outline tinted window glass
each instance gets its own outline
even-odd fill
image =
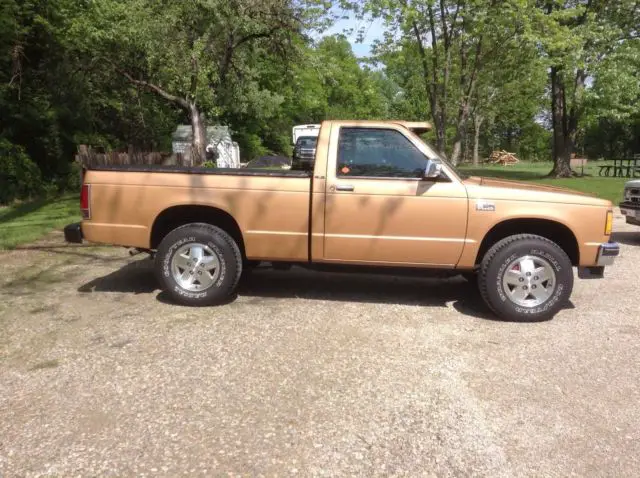
[[[341,128],[340,132],[338,150],[337,175],[344,177],[396,177],[419,178],[423,177],[426,164],[426,158],[407,138],[398,131],[381,129],[365,128]]]
[[[297,145],[298,147],[307,148],[312,148],[316,147],[317,141],[317,137],[300,137],[297,141]]]

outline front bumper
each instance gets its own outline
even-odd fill
[[[83,235],[81,227],[81,223],[74,223],[67,225],[64,229],[64,233],[65,241],[69,243],[73,243],[77,244],[83,242]]]
[[[613,265],[615,258],[619,255],[620,251],[619,244],[614,242],[603,243],[600,247],[597,258],[597,266],[604,266]]]
[[[605,266],[612,265],[615,259],[620,253],[619,243],[611,242],[600,244],[597,257],[597,266],[581,267],[578,268],[578,277],[581,279],[596,279],[603,278]]]
[[[635,225],[640,225],[640,203],[636,202],[626,201],[619,204],[621,212],[625,217],[627,223]]]

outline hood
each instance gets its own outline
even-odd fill
[[[602,206],[611,206],[610,201],[600,199],[593,195],[566,188],[540,184],[489,178],[471,177],[464,181],[470,198],[520,200],[534,202],[549,202],[571,204],[580,204]]]
[[[574,195],[580,196],[595,197],[594,195],[574,190],[568,188],[541,184],[536,184],[519,181],[515,181],[489,178],[476,178],[480,180],[480,185],[486,187],[512,189],[529,191],[548,192],[553,192]]]
[[[640,188],[640,180],[633,180],[629,181],[625,184],[625,188]]]

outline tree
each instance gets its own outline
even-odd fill
[[[138,0],[105,0],[100,2],[93,2],[87,7],[86,22],[82,27],[90,40],[87,46],[131,84],[151,92],[188,115],[193,131],[193,159],[198,162],[203,160],[206,145],[205,130],[205,114],[215,117],[221,114],[225,97],[238,89],[237,84],[243,82],[246,66],[255,54],[264,53],[286,55],[292,37],[301,34],[304,18],[301,6],[287,0],[194,0],[181,2]]]
[[[539,16],[540,26],[543,32],[540,39],[549,63],[549,75],[553,137],[553,151],[554,167],[550,175],[556,177],[571,177],[570,159],[576,144],[580,121],[584,113],[587,86],[587,81],[597,76],[599,64],[638,36],[637,24],[640,17],[635,0],[547,0],[538,4],[545,15]]]
[[[473,164],[478,165],[480,145],[482,137],[488,145],[517,152],[527,159],[537,156],[538,151],[524,148],[520,151],[520,140],[528,141],[534,138],[523,139],[524,133],[530,134],[534,131],[543,131],[543,127],[537,124],[546,96],[545,86],[547,80],[544,63],[539,56],[538,51],[532,43],[525,40],[517,45],[518,55],[499,55],[488,57],[485,67],[479,72],[475,96],[472,100],[472,118],[474,131]]]
[[[86,38],[76,34],[86,18],[85,4],[76,0],[30,0],[26,1],[0,0],[0,7],[0,103],[0,127],[2,137],[23,148],[38,166],[45,180],[58,180],[68,172],[78,144],[85,143],[112,148],[119,148],[129,143],[137,146],[162,144],[162,140],[175,125],[175,114],[164,105],[158,103],[147,93],[122,82],[121,78],[95,60],[95,52],[87,50]]]
[[[434,126],[437,148],[444,153],[449,151],[447,133],[449,127],[453,132],[450,158],[455,164],[460,159],[462,144],[474,105],[479,77],[489,64],[500,58],[514,56],[524,39],[524,34],[529,23],[527,3],[511,0],[500,2],[493,0],[434,0],[422,1],[400,0],[368,0],[361,15],[366,14],[383,19],[390,32],[377,50],[383,63],[392,55],[414,56],[414,62],[420,69],[420,80]]]

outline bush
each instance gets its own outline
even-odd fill
[[[25,152],[21,146],[15,145],[3,138],[0,138],[0,204],[10,203],[16,199],[24,199],[40,195],[43,189],[43,183],[41,173],[38,167]]]
[[[81,188],[81,166],[75,162],[67,163],[66,167],[54,181],[57,188],[57,192],[79,192]]]

